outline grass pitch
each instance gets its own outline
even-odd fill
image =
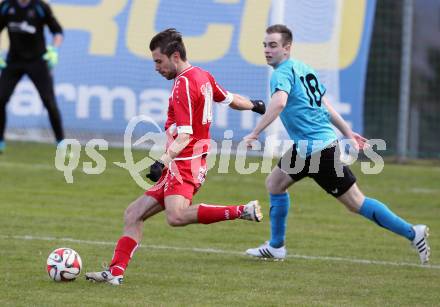
[[[380,228],[361,217],[350,213],[309,179],[294,185],[290,190],[292,202],[288,223],[287,244],[290,257],[284,262],[260,261],[248,258],[243,253],[247,248],[257,246],[269,237],[268,198],[264,186],[265,174],[239,175],[234,171],[234,162],[230,163],[230,174],[218,174],[215,168],[209,173],[207,182],[193,202],[234,204],[260,198],[266,219],[259,224],[239,220],[211,225],[192,225],[182,228],[172,228],[167,225],[163,214],[158,215],[145,223],[144,240],[127,270],[124,286],[118,287],[88,283],[83,276],[72,283],[55,283],[48,278],[45,268],[46,257],[55,248],[65,246],[73,248],[79,252],[83,261],[83,271],[100,269],[102,261],[110,261],[114,245],[121,233],[123,212],[127,205],[143,192],[134,182],[127,171],[116,166],[111,162],[124,161],[122,149],[111,149],[104,153],[107,163],[107,170],[101,175],[85,175],[80,168],[73,173],[74,184],[66,184],[62,173],[54,168],[54,146],[31,143],[9,143],[7,152],[0,156],[0,306],[125,306],[251,306],[326,306],[330,305],[373,306],[439,306],[440,281],[439,234],[440,224],[440,166],[406,166],[387,164],[380,175],[365,175],[360,173],[358,165],[353,167],[362,190],[371,197],[377,198],[388,204],[397,213],[412,223],[427,223],[431,230],[431,267],[418,267],[418,256],[406,240]],[[144,153],[138,151],[135,156],[140,160]],[[83,161],[91,161],[84,155]]]

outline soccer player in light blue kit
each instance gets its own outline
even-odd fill
[[[256,257],[282,259],[286,257],[285,239],[286,223],[290,201],[287,190],[291,185],[305,177],[311,177],[328,193],[345,205],[348,210],[359,214],[384,228],[408,239],[417,251],[422,265],[429,261],[430,250],[427,239],[429,228],[425,225],[412,225],[395,214],[383,203],[375,199],[364,196],[356,184],[356,178],[347,166],[340,161],[340,157],[337,136],[333,129],[332,124],[348,139],[352,140],[357,148],[363,149],[367,140],[353,131],[331,105],[325,94],[326,89],[320,82],[315,71],[304,63],[290,58],[292,42],[292,32],[284,25],[273,25],[267,28],[264,43],[264,50],[267,63],[274,68],[270,83],[271,93],[271,100],[266,113],[260,120],[252,132],[244,138],[249,147],[258,138],[261,132],[279,116],[294,144],[283,156],[266,180],[266,187],[270,194],[271,239],[257,248],[247,249],[246,254]]]

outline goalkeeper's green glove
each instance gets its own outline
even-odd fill
[[[5,67],[6,69],[7,64],[3,57],[4,56],[0,56],[0,70],[4,69]]]
[[[49,68],[52,68],[57,65],[58,61],[58,52],[56,47],[52,46],[47,46],[47,50],[45,54],[43,55],[43,59],[47,61]]]

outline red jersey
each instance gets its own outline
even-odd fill
[[[210,141],[210,135],[209,131],[212,118],[212,107],[213,101],[215,102],[228,104],[232,102],[233,96],[217,84],[214,78],[209,72],[205,71],[198,67],[191,66],[179,74],[174,80],[174,83],[169,101],[168,116],[165,126],[165,130],[168,130],[170,135],[175,139],[178,133],[186,133],[191,135],[191,140],[187,147],[183,149],[175,160],[196,158],[208,153]],[[167,142],[167,149],[171,143]]]

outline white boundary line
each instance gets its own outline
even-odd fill
[[[4,161],[0,161],[0,166],[4,167],[13,168],[20,168],[38,170],[56,170],[55,166],[53,165],[46,164],[40,163],[31,164],[29,163],[23,163]]]
[[[57,170],[54,164],[34,163],[35,164],[17,162],[1,161],[0,162],[0,167],[15,168],[19,168],[34,171],[39,171],[43,170],[59,172],[61,174],[64,172]],[[124,171],[121,169],[120,171],[120,168],[111,166],[111,167],[106,166],[104,173],[105,172],[113,172]],[[81,163],[79,163],[77,168],[74,169],[73,172],[80,172],[85,175],[88,175],[83,171],[83,167]]]
[[[440,269],[440,265],[422,265],[413,263],[401,262],[396,262],[373,260],[337,257],[317,256],[312,256],[295,254],[291,254],[286,257],[297,259],[313,260],[335,262],[341,262],[358,264],[390,266],[411,267],[415,267],[427,269]],[[94,245],[104,245],[115,246],[115,242],[101,241],[82,240],[70,238],[40,237],[28,235],[24,236],[16,236],[0,235],[0,238],[4,239],[27,240],[34,241],[38,240],[43,241],[56,241]],[[242,252],[223,250],[211,248],[201,248],[181,247],[161,245],[140,245],[140,248],[149,249],[169,250],[180,251],[187,251],[199,253],[225,254],[230,255],[246,255]]]

